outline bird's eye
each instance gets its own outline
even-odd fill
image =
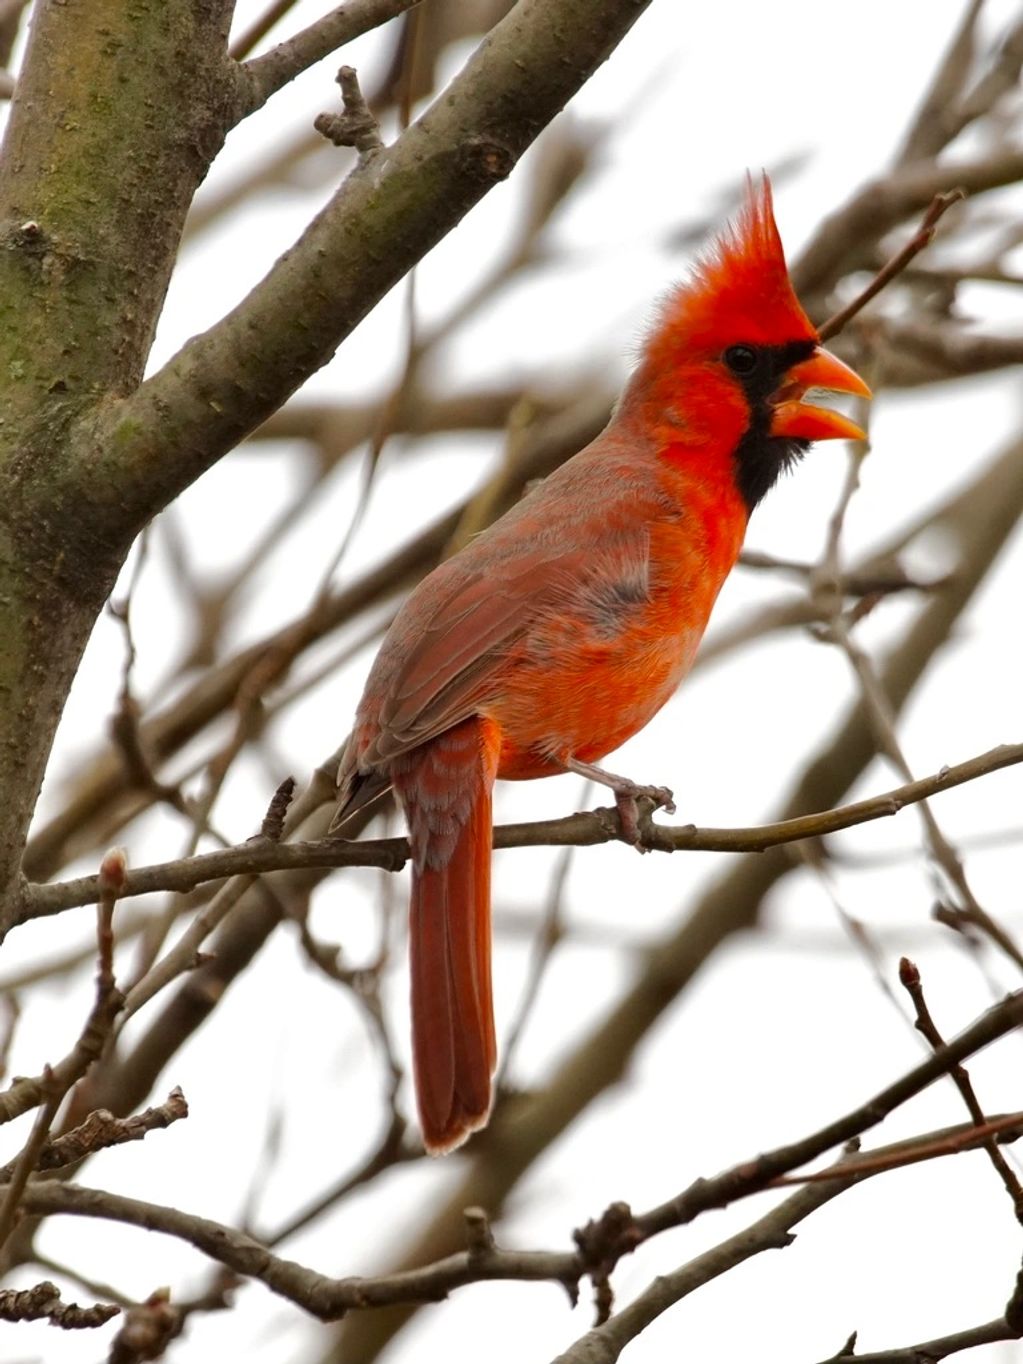
[[[728,367],[737,375],[744,376],[751,374],[757,367],[759,360],[758,352],[753,348],[747,345],[734,345],[725,350],[723,358]]]

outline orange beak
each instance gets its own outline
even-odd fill
[[[772,411],[769,435],[814,441],[831,438],[866,439],[865,433],[860,426],[842,414],[802,401],[804,393],[810,389],[821,389],[868,398],[872,396],[869,387],[855,371],[823,347],[818,346],[809,358],[793,366],[788,372],[784,383],[769,401]]]

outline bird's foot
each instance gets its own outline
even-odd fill
[[[642,853],[651,851],[643,840],[643,832],[640,825],[639,799],[651,800],[654,809],[663,809],[670,814],[676,812],[672,791],[665,787],[645,786],[629,782],[625,789],[613,788],[620,822],[622,839]]]
[[[672,791],[666,787],[637,784],[628,778],[608,772],[599,767],[569,757],[564,760],[565,768],[608,788],[614,793],[619,819],[622,839],[642,852],[650,850],[643,842],[638,801],[643,798],[652,802],[653,809],[663,809],[670,814],[674,814],[676,809]]]

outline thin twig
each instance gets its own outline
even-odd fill
[[[77,1164],[88,1155],[113,1146],[142,1139],[154,1130],[161,1130],[188,1116],[188,1106],[181,1089],[176,1086],[163,1104],[150,1107],[132,1117],[120,1118],[103,1109],[94,1110],[80,1125],[40,1146],[34,1168],[38,1171],[51,1171]],[[0,1183],[7,1183],[15,1177],[16,1160],[0,1167]]]
[[[907,806],[1023,761],[1023,744],[1006,744],[959,764],[868,799],[821,812],[764,825],[728,829],[657,825],[644,821],[644,839],[655,851],[716,851],[737,853],[762,850],[808,838],[817,838],[879,818],[891,817]],[[347,841],[330,838],[308,843],[250,842],[220,851],[127,871],[122,896],[128,897],[168,890],[188,891],[205,882],[238,875],[253,876],[273,870],[367,865],[397,872],[409,858],[406,839]],[[609,808],[556,819],[496,827],[494,847],[592,846],[621,838],[616,813]],[[17,923],[97,902],[99,891],[96,877],[84,877],[61,883],[27,885]],[[212,904],[205,910],[202,938],[220,922],[220,909]],[[191,953],[198,949],[197,934],[188,940]]]
[[[990,1344],[1018,1340],[1021,1334],[1019,1329],[1012,1326],[1003,1317],[971,1328],[902,1348],[855,1354],[847,1350],[820,1363],[823,1364],[936,1364],[954,1354]]]
[[[45,1065],[38,1080],[18,1080],[0,1099],[8,1101],[0,1109],[0,1120],[9,1119],[38,1102],[41,1106],[27,1141],[13,1164],[0,1211],[0,1248],[4,1245],[14,1229],[21,1199],[30,1177],[40,1161],[52,1125],[65,1096],[100,1055],[110,1035],[116,1015],[123,1005],[123,998],[117,989],[113,969],[112,911],[124,882],[126,862],[122,849],[112,849],[103,859],[98,877],[99,899],[97,914],[97,962],[96,999],[76,1046],[65,1061],[56,1067]],[[21,1095],[23,1106],[19,1109],[13,1095]]]
[[[940,827],[925,797],[918,805],[931,859],[960,897],[961,904],[953,909],[955,921],[972,924],[984,934],[1018,967],[1023,971],[1023,952],[1013,939],[979,903],[970,885],[960,858]],[[896,734],[893,710],[869,657],[853,640],[844,621],[837,617],[831,635],[846,654],[859,681],[866,708],[880,749],[904,778],[912,780],[912,773]]]
[[[910,1139],[882,1152],[867,1153],[853,1162],[820,1171],[780,1176],[771,1181],[770,1187],[781,1187],[826,1181],[853,1173],[862,1176],[906,1167],[910,1165],[979,1148],[993,1150],[1000,1159],[1004,1160],[997,1148],[996,1138],[1002,1141],[1014,1141],[1023,1135],[1023,1111],[989,1118],[976,1125],[953,1130],[929,1140]]]
[[[554,1360],[552,1364],[615,1364],[624,1349],[664,1312],[698,1289],[766,1250],[787,1248],[796,1239],[790,1229],[850,1185],[854,1181],[847,1175],[827,1185],[802,1188],[752,1224],[675,1270],[659,1274],[646,1289],[613,1316],[601,1321]]]
[[[178,1209],[58,1181],[33,1181],[23,1195],[26,1210],[39,1215],[67,1214],[100,1218],[157,1231],[182,1239],[239,1274],[252,1277],[322,1320],[334,1320],[355,1309],[441,1300],[456,1288],[475,1282],[502,1280],[559,1282],[572,1292],[592,1267],[583,1248],[572,1251],[505,1250],[476,1235],[468,1249],[415,1269],[371,1277],[331,1278],[298,1263],[277,1257],[261,1242],[239,1230]],[[633,1219],[624,1205],[615,1205],[620,1244],[607,1248],[615,1259],[635,1249],[641,1242],[705,1211],[762,1189],[770,1182],[761,1172],[780,1163],[782,1169],[802,1162],[808,1140],[753,1159],[711,1180],[693,1184],[688,1200],[678,1200]],[[862,1156],[863,1168],[848,1161],[840,1173],[826,1170],[824,1181],[813,1181],[795,1206],[815,1207],[864,1177],[888,1169],[888,1147]],[[950,1052],[969,1055],[982,1035],[989,1041],[1010,1021],[1018,1027],[1023,1011],[1018,995],[980,1019],[949,1047]],[[923,1063],[878,1098],[895,1107],[944,1072],[941,1064]],[[918,1146],[938,1145],[961,1133],[976,1135],[972,1127],[959,1126],[916,1138]],[[881,1119],[868,1104],[856,1112],[856,1121],[864,1130]]]
[[[296,35],[246,63],[239,70],[239,118],[253,113],[273,95],[309,67],[347,43],[417,5],[421,0],[349,0]]]
[[[900,981],[912,1000],[916,1016],[916,1027],[932,1048],[937,1049],[945,1045],[944,1039],[933,1019],[926,1001],[918,967],[906,957],[900,960],[899,975]],[[1023,1224],[1023,1190],[1017,1177],[999,1150],[995,1141],[991,1139],[983,1143],[992,1164],[1012,1202],[1017,1221]],[[977,1097],[966,1069],[959,1063],[949,1069],[949,1074],[959,1091],[979,1131],[989,1122]]]
[[[830,317],[819,329],[820,340],[827,340],[841,332],[852,318],[856,315],[921,253],[932,241],[938,221],[952,205],[966,198],[966,192],[959,188],[946,192],[940,192],[935,195],[917,231],[907,244],[882,267],[866,287],[846,306]]]
[[[299,1],[297,0],[271,0],[267,7],[231,45],[229,55],[234,61],[241,61],[248,57],[253,49]]]
[[[65,1330],[80,1329],[92,1329],[103,1325],[117,1315],[122,1309],[117,1305],[99,1304],[87,1308],[62,1302],[57,1286],[49,1281],[44,1281],[26,1290],[0,1290],[0,1321],[16,1322],[48,1319],[51,1324]]]
[[[1015,992],[989,1010],[944,1047],[940,1048],[895,1082],[863,1104],[810,1135],[734,1167],[710,1179],[698,1180],[674,1198],[634,1220],[636,1229],[644,1240],[668,1227],[686,1224],[708,1209],[722,1207],[738,1198],[767,1187],[771,1181],[809,1162],[843,1142],[870,1130],[896,1109],[946,1073],[950,1067],[1023,1025],[1023,992]],[[967,1128],[962,1125],[918,1140],[938,1140],[952,1131],[975,1131],[972,1124]]]

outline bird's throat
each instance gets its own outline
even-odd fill
[[[751,424],[737,446],[735,453],[735,476],[737,486],[750,514],[783,473],[789,470],[807,452],[809,441],[783,437],[774,437],[769,434],[770,416],[768,410],[753,408]]]

